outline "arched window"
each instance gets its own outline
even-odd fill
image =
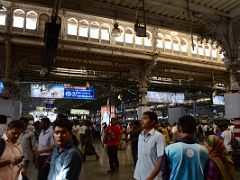
[[[133,43],[133,30],[128,28],[127,30],[126,28],[125,35],[125,42],[131,44]]]
[[[78,21],[74,18],[69,18],[68,21],[68,27],[67,34],[70,35],[76,36],[78,32]]]
[[[32,30],[36,30],[37,26],[37,13],[33,11],[31,11],[27,13],[26,18],[26,29]]]
[[[180,46],[179,39],[175,37],[173,40],[173,50],[176,51],[180,51]]]
[[[121,32],[121,36],[117,37],[115,37],[115,41],[118,42],[122,42],[120,43],[124,42],[124,31],[123,27],[119,26],[118,28],[119,28]]]
[[[147,37],[144,38],[144,46],[151,47],[152,45],[152,34],[149,32],[147,32]]]
[[[205,45],[205,54],[207,57],[211,57],[211,55],[209,45]]]
[[[194,40],[194,44],[190,46],[192,47],[191,48],[192,54],[195,54],[196,56],[197,52],[197,44]],[[194,47],[194,48],[193,49],[193,47]]]
[[[141,37],[139,37],[135,35],[135,44],[138,45],[143,45],[143,38]]]
[[[166,35],[165,38],[165,49],[167,49],[171,50],[172,48],[172,40],[170,35]]]
[[[107,24],[102,24],[101,27],[101,40],[109,41],[110,39],[110,26]]]
[[[6,26],[6,17],[7,9],[5,7],[1,7],[3,8],[0,10],[0,25],[4,26],[5,24]]]
[[[25,13],[24,11],[20,9],[16,9],[15,11],[14,9],[13,18],[13,27],[20,28],[24,28]]]
[[[181,39],[181,52],[187,52],[187,41],[185,39]]]
[[[204,55],[204,51],[203,46],[202,44],[198,44],[198,54],[202,56]]]
[[[99,39],[99,35],[100,29],[99,23],[95,22],[92,22],[90,25],[90,38],[97,39]]]
[[[50,16],[46,14],[40,14],[39,16],[38,29],[38,33],[42,35],[43,35],[45,30],[45,26],[46,22],[49,22],[50,18]]]
[[[213,58],[217,58],[217,49],[214,45],[212,48],[212,56]]]
[[[79,36],[84,37],[88,37],[89,25],[88,21],[84,20],[83,20],[79,22]]]
[[[163,35],[160,33],[158,33],[157,40],[157,47],[159,48],[163,48]]]

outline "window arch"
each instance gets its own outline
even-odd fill
[[[110,39],[110,26],[107,24],[102,24],[101,27],[101,40],[109,41]]]
[[[41,14],[39,15],[38,28],[38,33],[42,35],[44,34],[45,28],[45,23],[48,22],[49,22],[50,18],[51,17],[47,14]]]
[[[89,26],[89,22],[85,20],[81,20],[79,23],[79,36],[84,37],[88,37]]]
[[[180,42],[178,38],[176,36],[173,40],[173,50],[176,51],[180,51]]]
[[[183,38],[181,40],[181,52],[187,52],[187,40]]]
[[[171,50],[172,48],[172,39],[170,35],[166,35],[165,38],[165,49],[167,49]]]
[[[193,43],[195,44],[191,45],[191,50],[192,54],[195,54],[196,56],[197,52],[197,43],[194,41]],[[192,47],[193,45],[194,49]]]
[[[121,36],[117,37],[115,37],[115,41],[118,42],[122,42],[120,43],[124,42],[124,28],[120,26],[117,28],[119,28],[121,32]]]
[[[213,58],[217,58],[217,49],[215,45],[213,45],[212,50],[212,56]]]
[[[159,48],[163,48],[163,35],[160,33],[158,33],[157,38],[157,47]]]
[[[202,56],[204,56],[204,53],[203,44],[198,44],[198,54]]]
[[[78,32],[78,21],[74,18],[69,18],[67,22],[68,22],[68,27],[67,34],[70,35],[76,36]]]
[[[92,22],[90,25],[90,38],[97,39],[99,39],[100,28],[99,23],[95,22]]]
[[[32,11],[31,11],[27,13],[26,18],[26,29],[32,30],[36,30],[37,26],[37,16],[38,16],[36,12]]]
[[[152,36],[151,32],[148,32],[147,30],[147,37],[144,38],[144,46],[151,47],[152,45]]]
[[[14,9],[13,18],[13,27],[20,28],[24,28],[25,14],[25,12],[24,11],[20,9],[16,9],[15,11]]]
[[[211,57],[210,48],[209,44],[208,44],[206,45],[205,46],[205,54],[207,57]]]
[[[127,30],[126,28],[125,35],[125,42],[131,44],[133,43],[133,30],[129,28]]]
[[[7,9],[5,7],[1,7],[3,8],[0,10],[0,25],[4,26],[5,24],[6,26],[6,19]]]

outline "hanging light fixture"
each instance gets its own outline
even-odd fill
[[[113,37],[117,37],[121,36],[121,30],[119,29],[119,25],[116,21],[114,24],[114,28],[112,30],[111,34]]]

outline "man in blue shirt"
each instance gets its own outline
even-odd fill
[[[208,154],[206,148],[196,143],[193,137],[196,130],[197,125],[195,119],[191,116],[184,116],[179,119],[178,124],[178,128],[181,138],[180,142],[170,145],[165,148],[163,167],[163,180],[180,180],[178,179],[185,180],[204,180],[207,174]]]
[[[78,148],[74,146],[74,144],[72,140],[73,135],[72,132],[73,123],[65,117],[66,118],[61,118],[56,120],[54,123],[54,136],[57,146],[53,151],[51,155],[51,159],[50,170],[48,177],[48,180],[78,180],[79,178],[80,173],[82,165],[81,157]]]

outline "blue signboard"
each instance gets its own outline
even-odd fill
[[[64,98],[67,99],[76,99],[91,100],[95,100],[95,89],[77,89],[69,88],[65,88],[64,91]]]

